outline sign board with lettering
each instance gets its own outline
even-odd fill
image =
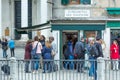
[[[65,17],[90,17],[90,10],[65,10]]]

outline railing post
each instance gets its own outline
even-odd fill
[[[16,70],[17,72],[16,67],[16,58],[15,57],[11,57],[10,60],[10,80],[16,80],[16,72],[17,74]]]
[[[100,57],[97,59],[97,80],[105,80],[105,63],[104,58]]]

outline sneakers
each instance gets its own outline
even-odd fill
[[[89,77],[89,80],[94,80],[94,77],[90,76],[92,77]]]

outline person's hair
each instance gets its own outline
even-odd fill
[[[5,37],[5,42],[7,42],[7,39]]]
[[[54,39],[55,38],[51,36],[51,37],[48,38],[53,41]]]
[[[44,35],[42,35],[43,39],[45,40],[46,39]]]
[[[33,40],[28,40],[26,44],[30,44],[32,41]]]
[[[112,41],[117,43],[115,44],[118,44],[117,41],[118,40],[114,40]]]
[[[50,48],[51,47],[51,43],[48,41],[46,41],[45,44],[47,48]]]
[[[101,44],[105,44],[105,42],[102,38],[101,40],[100,38]]]
[[[39,40],[38,36],[35,36],[34,39],[34,41],[38,41]]]
[[[89,41],[90,45],[93,45],[95,41],[94,39],[93,39]],[[92,44],[91,42],[92,40]]]

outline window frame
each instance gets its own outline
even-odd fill
[[[69,4],[80,4],[80,0],[76,0],[75,2],[71,2],[74,0],[69,0]]]

